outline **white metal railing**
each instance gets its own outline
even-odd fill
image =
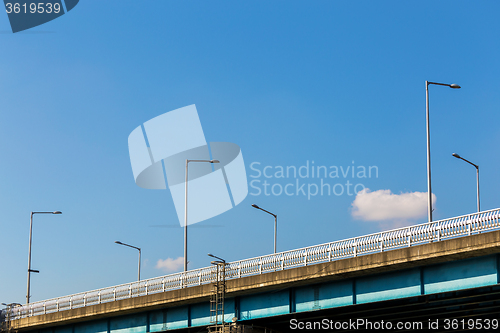
[[[463,236],[500,229],[500,208],[451,218],[352,238],[299,249],[232,262],[226,265],[226,279],[232,279],[282,270],[290,268],[378,252]],[[11,320],[77,308],[140,296],[153,294],[171,290],[210,283],[210,275],[212,266],[130,283],[75,294],[32,303],[12,308],[9,316]]]

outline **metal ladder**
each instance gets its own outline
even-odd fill
[[[217,262],[214,266],[211,273],[211,281],[213,281],[212,286],[210,300],[210,320],[211,326],[208,326],[209,332],[218,333],[225,333],[225,327],[230,328],[224,322],[224,302],[226,285],[225,282],[225,263]]]

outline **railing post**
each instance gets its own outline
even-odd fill
[[[467,216],[468,231],[468,235],[470,236],[472,232],[472,221],[470,215]]]
[[[480,229],[478,233],[482,233],[480,232],[487,230],[486,223],[482,223],[485,222],[480,216],[480,214],[477,215],[477,220],[480,227]]]
[[[354,252],[353,250],[354,254],[354,257],[358,256],[357,255],[357,241],[356,237],[353,244],[354,248]]]
[[[44,302],[43,305],[43,311],[45,315],[46,313],[46,302]]]
[[[308,249],[304,250],[304,266],[307,266],[307,250]]]
[[[408,228],[407,231],[407,241],[408,247],[411,247],[411,228]]]
[[[69,300],[69,308],[72,309],[72,295]]]
[[[146,281],[145,286],[145,290],[147,296],[148,294],[148,281]]]
[[[259,258],[259,274],[262,274],[262,258]]]
[[[58,313],[59,309],[59,299],[57,299],[56,302],[56,310]]]
[[[86,294],[84,294],[83,299],[83,304],[85,308],[86,305]]]
[[[241,276],[241,261],[239,261],[238,264],[238,278],[242,277]]]
[[[132,287],[130,283],[128,288],[129,290],[129,298],[133,297],[132,296]]]
[[[101,302],[101,290],[99,290],[98,293],[98,304],[102,303]]]
[[[113,301],[116,301],[116,286],[113,290]]]
[[[382,234],[379,238],[380,244],[380,252],[383,252],[383,249],[384,237]]]
[[[162,291],[165,292],[165,278],[163,278],[162,281]]]

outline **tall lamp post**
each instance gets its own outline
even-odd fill
[[[191,162],[195,162],[216,163],[220,163],[219,160],[192,160],[186,159],[185,186],[185,209],[184,224],[185,222],[184,229],[184,271],[187,271],[187,266],[188,262],[187,257],[187,212],[188,190],[188,164]]]
[[[141,248],[137,247],[127,244],[123,243],[119,241],[115,241],[116,244],[122,245],[136,249],[139,251],[138,269],[138,281],[140,281],[140,277],[141,261]]]
[[[252,204],[252,208],[253,207],[257,209],[261,210],[273,216],[274,216],[275,220],[274,227],[274,253],[276,253],[277,247],[277,215],[270,212],[266,210],[261,208],[255,204]]]
[[[27,286],[27,290],[26,303],[29,304],[30,294],[30,276],[32,272],[35,273],[39,273],[39,271],[37,270],[32,270],[31,267],[31,258],[32,238],[32,229],[33,215],[36,214],[62,214],[62,212],[58,211],[54,211],[52,212],[31,212],[30,217],[30,225],[29,244],[28,265]]]
[[[426,87],[426,118],[427,140],[427,171],[428,193],[428,218],[429,222],[432,222],[432,201],[431,178],[431,173],[430,150],[430,134],[429,113],[429,92],[428,87],[432,84],[436,85],[447,86],[454,89],[460,89],[461,87],[457,84],[448,84],[440,83],[425,81]]]
[[[468,163],[472,165],[476,168],[477,188],[477,209],[479,213],[480,211],[480,201],[479,182],[479,166],[471,162],[466,159],[455,153],[453,153],[452,156],[457,157],[455,158],[461,159]]]

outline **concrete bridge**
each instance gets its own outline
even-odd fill
[[[423,329],[439,320],[442,329],[445,318],[460,320],[479,319],[488,321],[492,327],[500,318],[500,234],[499,209],[435,222],[277,254],[228,264],[226,276],[225,322],[235,321],[235,325],[257,326],[278,331],[288,331],[329,320],[331,325],[339,324],[341,329],[350,330],[352,326],[341,326],[350,321],[378,322],[383,320],[392,324],[421,323]],[[40,302],[15,308],[11,311],[8,329],[20,332],[64,333],[142,333],[172,330],[203,332],[210,323],[210,303],[211,285],[205,268],[155,279]]]

